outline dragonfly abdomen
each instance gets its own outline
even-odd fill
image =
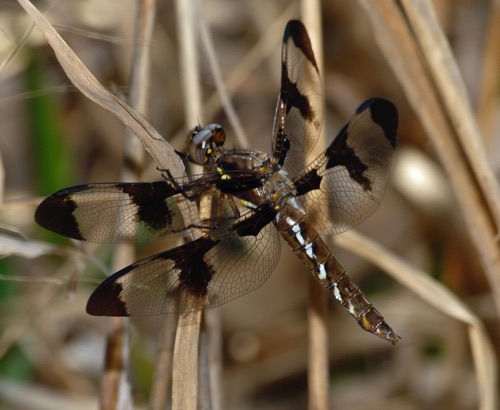
[[[279,232],[291,249],[303,263],[320,282],[336,299],[358,323],[363,329],[395,344],[400,338],[366,297],[355,283],[350,278],[346,272],[338,262],[301,209],[286,204],[281,211],[278,219],[275,224]]]

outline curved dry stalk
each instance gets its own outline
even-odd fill
[[[403,88],[409,101],[427,133],[446,172],[468,230],[467,231],[474,246],[483,269],[490,283],[497,311],[500,311],[500,249],[498,245],[497,231],[492,214],[495,210],[487,207],[476,177],[471,171],[472,167],[464,153],[464,148],[459,144],[458,131],[450,123],[451,114],[447,111],[454,107],[443,106],[443,102],[434,85],[435,79],[429,77],[427,66],[422,57],[422,51],[413,36],[413,28],[408,26],[408,21],[393,1],[379,2],[359,1],[365,7],[381,49]]]
[[[184,166],[174,150],[149,123],[144,117],[126,103],[104,88],[40,12],[27,0],[17,0],[34,21],[52,48],[61,66],[72,83],[88,98],[117,117],[126,127],[130,128],[139,139],[161,169],[168,169],[174,177],[180,177],[184,175]]]

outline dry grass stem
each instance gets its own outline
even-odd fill
[[[180,74],[183,94],[185,122],[189,128],[199,123],[203,123],[201,102],[202,98],[199,76],[199,64],[197,42],[197,28],[194,22],[198,20],[197,9],[195,5],[196,1],[182,0],[175,1],[176,8],[177,20],[177,36],[179,43],[179,48]]]
[[[500,251],[496,239],[496,227],[490,216],[495,214],[495,221],[498,216],[497,199],[497,187],[488,193],[490,210],[484,206],[483,195],[492,182],[475,167],[476,177],[468,171],[474,167],[463,154],[464,151],[483,159],[481,167],[488,167],[474,119],[471,114],[463,87],[457,86],[459,74],[428,2],[403,3],[409,12],[408,20],[412,26],[411,31],[394,2],[361,2],[367,9],[379,43],[428,134],[447,173],[468,228],[469,235],[475,245],[484,269],[489,279],[498,311],[500,311],[500,279],[497,274],[500,269]],[[496,360],[481,322],[456,298],[451,296],[444,288],[439,291],[427,277],[406,276],[400,278],[410,288],[442,311],[468,323],[471,327],[470,336],[479,390],[483,393],[480,399],[482,409],[495,409],[497,374],[491,363]],[[420,35],[418,43],[412,36],[413,31]],[[484,181],[478,183],[477,176]],[[465,148],[459,145],[459,138]],[[426,64],[430,66],[431,76]],[[487,174],[492,174],[490,169]]]
[[[99,407],[103,410],[112,410],[118,408],[120,404],[133,407],[133,401],[131,388],[128,376],[130,352],[129,342],[129,323],[128,319],[120,317],[110,317],[105,319],[107,322],[106,346],[104,360],[104,367],[101,381],[101,385],[99,399]],[[114,264],[131,260],[134,254],[133,248],[124,244],[118,246],[114,254]]]
[[[150,73],[151,57],[151,45],[153,41],[153,33],[156,10],[156,0],[140,0],[137,4],[136,33],[133,52],[128,102],[131,106],[140,113],[146,117],[148,113],[148,107],[151,72]],[[125,156],[124,166],[122,170],[122,180],[124,181],[141,179],[142,171],[144,167],[144,150],[139,139],[132,135],[130,130],[126,128],[125,147],[124,157]]]
[[[328,324],[327,293],[324,288],[319,284],[317,279],[311,275],[308,281],[309,294],[308,301],[308,408],[317,410],[328,409],[329,393],[329,371],[328,348],[329,343],[328,334]]]
[[[106,90],[83,64],[45,18],[41,14],[31,3],[25,0],[20,0],[19,2],[36,23],[53,49],[62,67],[74,85],[85,95],[93,101],[114,114],[139,137],[144,146],[153,157],[161,169],[169,169],[174,176],[182,176],[184,168],[180,160],[173,150],[156,131],[138,112]],[[196,360],[196,356],[186,352],[191,350],[183,348],[177,350],[189,360]],[[186,98],[190,105],[200,99]],[[178,387],[192,387],[193,383],[182,384]],[[192,335],[197,332],[182,332],[183,335]],[[197,211],[190,208],[189,213],[193,216]],[[188,64],[184,67],[197,67],[197,64]],[[193,122],[198,115],[191,115]],[[191,59],[196,53],[191,53]]]
[[[173,368],[172,391],[172,409],[195,410],[198,408],[198,368],[199,346],[198,342],[200,333],[200,328],[202,312],[198,310],[180,314],[175,338]]]

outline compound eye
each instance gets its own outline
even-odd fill
[[[211,143],[212,141],[216,146],[220,146],[224,144],[226,137],[224,129],[219,124],[213,123],[209,124],[204,127],[205,130],[210,130],[212,133]]]

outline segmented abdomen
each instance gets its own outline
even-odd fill
[[[350,278],[328,248],[313,226],[307,219],[303,211],[286,203],[280,211],[278,218],[275,224],[281,235],[296,255],[320,282],[355,319],[363,329],[395,344],[400,338],[393,330],[383,317],[367,299],[358,287]]]

